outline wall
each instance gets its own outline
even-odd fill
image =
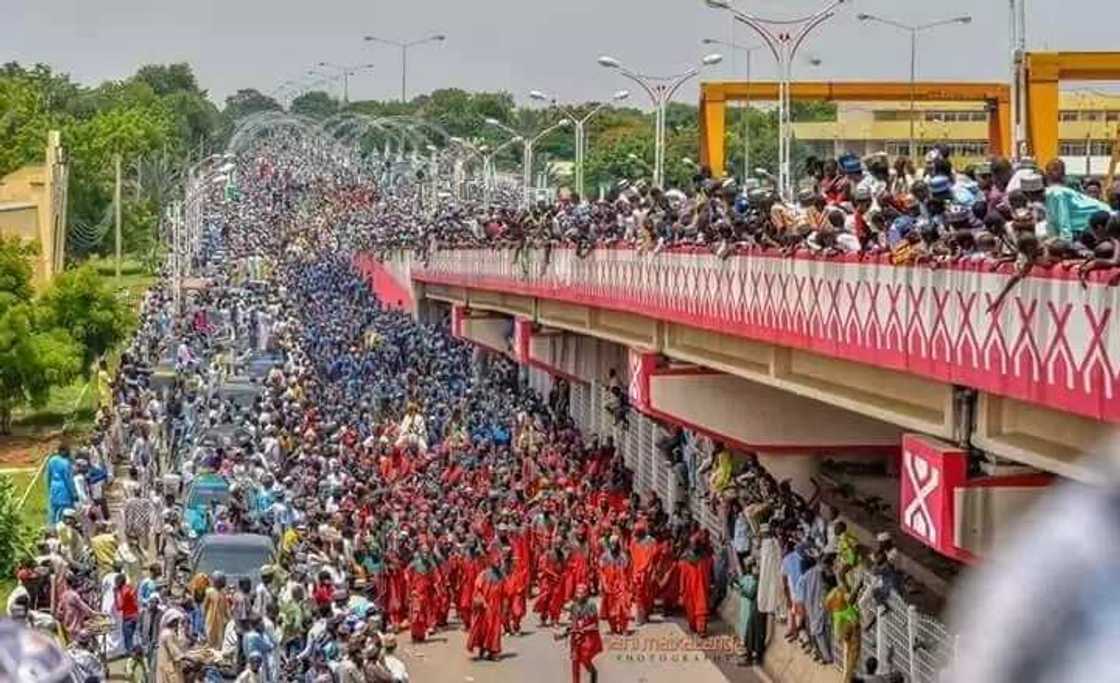
[[[38,243],[40,250],[33,269],[33,279],[36,285],[41,287],[63,269],[66,244],[66,222],[68,183],[68,168],[58,131],[51,131],[49,135],[44,164],[24,167],[0,179],[0,235]]]

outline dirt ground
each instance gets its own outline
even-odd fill
[[[34,467],[56,448],[62,437],[62,431],[56,433],[44,434],[0,436],[0,469],[27,467]]]

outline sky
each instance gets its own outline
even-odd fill
[[[727,12],[709,9],[702,0],[171,0],[0,0],[0,62],[46,63],[86,84],[125,77],[144,64],[188,61],[216,101],[245,86],[268,92],[286,80],[302,78],[316,63],[375,64],[374,69],[351,79],[351,99],[400,97],[400,50],[362,42],[365,34],[404,41],[444,32],[446,42],[414,48],[409,54],[409,96],[441,87],[509,91],[522,103],[530,89],[541,89],[569,102],[600,100],[629,85],[617,72],[598,66],[595,58],[608,53],[636,71],[655,74],[680,73],[713,49],[700,43],[705,36],[752,46],[759,41],[743,25],[735,25]],[[918,77],[930,80],[1006,80],[1008,71],[1008,0],[848,0],[833,18],[806,41],[795,68],[795,78],[809,80],[903,80],[909,77],[909,35],[904,31],[857,21],[857,13],[875,14],[913,25],[970,13],[972,25],[939,28],[921,37]],[[1028,44],[1031,49],[1100,50],[1114,48],[1120,5],[1114,0],[1028,0]],[[826,0],[736,0],[736,7],[765,17],[790,17],[815,12]],[[741,52],[720,47],[725,63],[704,70],[705,80],[742,79],[747,63]],[[754,78],[774,78],[773,58],[755,51],[752,66]],[[696,102],[699,89],[694,81],[680,90],[678,100]],[[634,92],[631,104],[646,105]]]

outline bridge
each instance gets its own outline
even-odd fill
[[[528,365],[579,382],[604,381],[608,367],[618,369],[635,409],[662,422],[679,424],[760,454],[805,488],[823,457],[887,457],[898,477],[900,515],[909,500],[935,504],[901,526],[944,555],[972,562],[997,539],[1011,517],[1056,475],[1091,482],[1096,476],[1081,456],[1098,448],[1108,427],[1120,420],[1120,405],[1112,399],[1120,386],[1120,343],[1113,320],[1120,290],[1097,278],[1084,284],[1066,269],[1037,269],[998,306],[994,304],[1011,274],[978,262],[940,267],[898,267],[881,256],[820,258],[761,252],[722,259],[706,250],[687,248],[656,254],[625,248],[595,250],[581,259],[572,248],[550,250],[443,250],[424,259],[400,253],[383,260],[363,255],[358,263],[385,300],[428,314],[443,309],[456,334]],[[922,460],[938,469],[939,484],[932,493],[905,468],[906,456],[934,444]],[[968,476],[969,455],[982,454],[982,477]]]

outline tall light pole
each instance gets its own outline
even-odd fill
[[[917,44],[919,33],[938,27],[955,24],[966,25],[972,23],[972,17],[967,15],[922,24],[912,25],[866,13],[861,13],[856,16],[861,22],[874,22],[890,26],[908,32],[910,36],[910,91],[909,114],[909,156],[915,160],[917,156],[916,127],[916,119]]]
[[[1025,58],[1026,48],[1026,17],[1025,0],[1009,0],[1009,6],[1011,61],[1011,96],[1012,104],[1013,148],[1011,152],[1012,158],[1017,160],[1025,154],[1026,136],[1026,80]]]
[[[485,151],[481,148],[482,153],[484,189],[484,202],[489,202],[492,189],[496,176],[496,171],[494,163],[494,158],[507,148],[513,145],[523,143],[524,139],[519,135],[518,134],[494,148],[493,150]]]
[[[532,99],[550,101],[564,117],[571,121],[575,128],[575,161],[574,186],[582,199],[584,191],[584,166],[586,155],[586,124],[611,102],[602,102],[582,117],[577,116],[570,108],[558,104],[558,100],[539,90],[534,90],[529,93]],[[625,90],[619,90],[612,97],[612,101],[617,102],[627,99],[630,93]]]
[[[760,45],[744,46],[731,42],[713,38],[704,38],[701,42],[705,45],[719,45],[734,50],[742,51],[746,57],[746,81],[749,85],[752,81],[752,56],[754,52],[765,47]],[[743,104],[743,137],[744,151],[743,174],[743,181],[750,177],[751,161],[751,145],[748,113],[750,105],[749,90]]]
[[[753,29],[763,40],[774,56],[778,66],[779,94],[779,190],[784,198],[788,200],[792,197],[792,104],[791,93],[792,67],[798,50],[813,30],[835,15],[835,10],[847,0],[830,0],[826,6],[811,15],[785,20],[766,19],[734,9],[730,0],[704,0],[709,7],[730,12],[736,20]]]
[[[408,50],[412,47],[424,44],[438,42],[442,42],[446,40],[446,35],[442,34],[436,34],[427,37],[405,42],[381,38],[370,35],[364,37],[364,42],[373,42],[393,46],[399,48],[401,52],[401,103],[407,102],[407,62]]]
[[[571,119],[565,118],[558,122],[542,130],[534,136],[530,137],[530,134],[522,134],[493,118],[488,118],[485,123],[499,128],[514,136],[522,138],[523,146],[523,183],[524,200],[526,204],[530,204],[532,200],[532,182],[533,151],[536,143],[552,132],[572,125]]]
[[[374,68],[374,64],[342,65],[324,61],[320,61],[317,65],[322,68],[326,68],[334,70],[343,81],[343,105],[349,102],[348,94],[349,78],[354,75]]]
[[[626,68],[615,57],[603,56],[598,59],[598,63],[605,68],[617,69],[622,75],[642,87],[650,97],[655,107],[655,154],[653,180],[655,186],[660,187],[664,186],[666,117],[667,106],[678,89],[685,83],[699,74],[701,68],[721,63],[723,57],[718,54],[709,54],[703,58],[698,66],[673,76],[653,76],[637,73]]]

